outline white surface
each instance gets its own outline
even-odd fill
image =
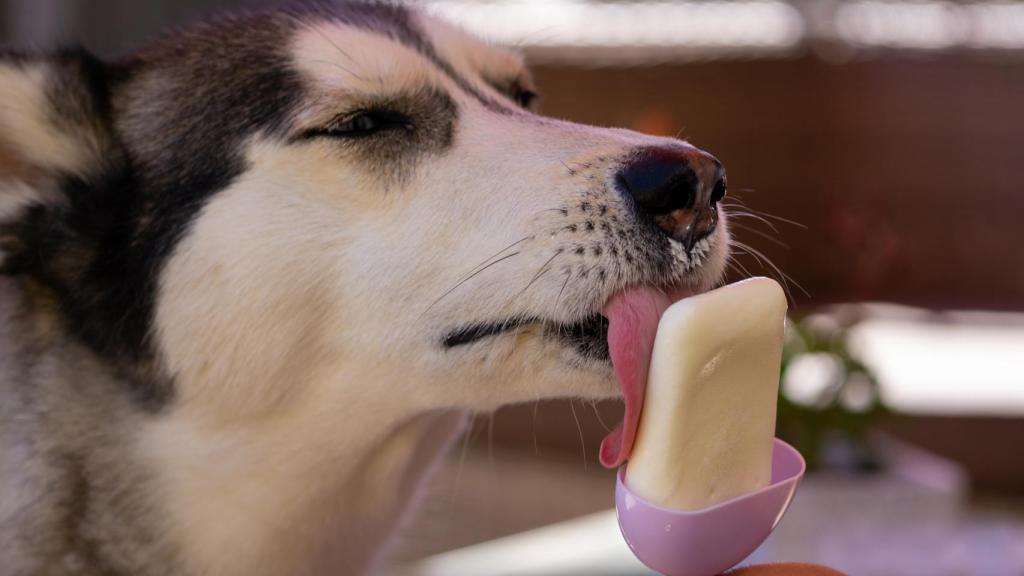
[[[744,0],[725,2],[665,1],[609,2],[590,2],[582,0],[522,0],[499,2],[481,2],[469,0],[434,0],[427,4],[444,17],[497,42],[533,46],[660,46],[701,47],[707,49],[734,47],[757,48],[787,48],[797,43],[803,35],[803,24],[799,12],[789,4],[776,0]]]
[[[620,535],[614,511],[607,511],[436,556],[415,567],[409,574],[417,576],[517,576],[541,575],[554,576],[577,574],[621,576],[650,573],[631,553]]]
[[[1018,2],[982,2],[962,4],[945,1],[885,1],[870,0],[843,3],[836,13],[836,30],[839,38],[856,46],[927,50],[966,46],[982,49],[1018,49],[1024,47],[1024,5]]]
[[[851,334],[851,346],[875,372],[880,382],[883,399],[892,408],[905,413],[975,415],[1024,415],[1024,314],[955,313],[938,316],[910,310],[885,307],[880,314],[859,324]]]

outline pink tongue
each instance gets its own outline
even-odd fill
[[[603,441],[600,448],[600,461],[605,467],[612,468],[618,467],[628,459],[636,433],[644,399],[648,373],[656,332],[661,315],[674,302],[693,293],[686,290],[677,290],[669,294],[652,287],[639,287],[629,289],[612,297],[602,312],[609,319],[608,342],[613,368],[620,385],[625,403],[624,420]]]

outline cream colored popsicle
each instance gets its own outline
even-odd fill
[[[749,493],[769,484],[781,356],[787,302],[781,287],[769,278],[752,278],[677,302],[666,310],[658,325],[640,423],[626,472],[626,482],[633,492],[658,505],[679,510],[697,510]]]

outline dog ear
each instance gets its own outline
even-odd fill
[[[24,220],[34,213],[59,211],[70,202],[64,191],[83,186],[68,186],[69,182],[86,183],[115,161],[113,138],[109,109],[108,74],[105,65],[84,50],[69,50],[47,55],[35,56],[0,52],[0,268],[7,268],[23,239],[19,233]]]
[[[18,54],[0,54],[0,222],[14,218],[32,204],[45,205],[63,201],[58,189],[62,180],[69,178],[86,179],[103,165],[111,144],[106,70],[101,62],[83,50],[72,50],[44,56],[29,56]]]

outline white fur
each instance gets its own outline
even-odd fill
[[[52,114],[53,107],[47,89],[52,71],[44,64],[25,62],[20,64],[0,63],[0,134],[4,134],[0,147],[0,221],[11,219],[20,213],[22,209],[31,204],[51,204],[60,200],[51,181],[52,174],[59,172],[83,175],[98,164],[100,147],[96,132],[63,125]]]
[[[20,66],[0,64],[0,133],[4,134],[5,149],[0,149],[0,220],[12,217],[28,204],[46,200],[46,189],[39,186],[37,181],[42,169],[51,167],[74,171],[82,167],[86,159],[81,148],[74,142],[70,142],[53,127],[47,116],[48,106],[44,89],[47,72],[43,66]]]

